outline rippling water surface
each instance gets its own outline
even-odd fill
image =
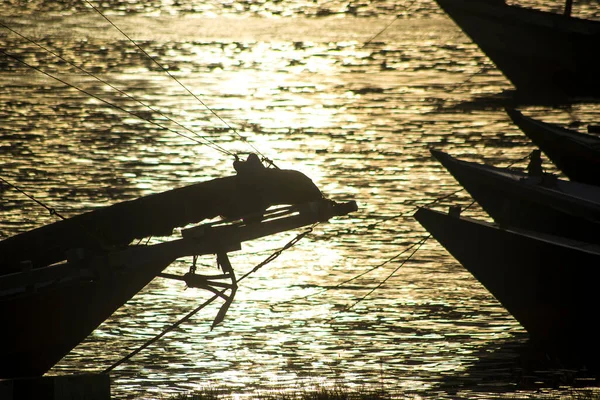
[[[150,59],[86,2],[4,1],[0,7],[0,149],[1,177],[67,216],[128,199],[233,173],[232,157],[198,143],[203,135],[229,152],[252,152],[249,143],[281,167],[304,171],[332,200],[357,200],[360,211],[317,226],[311,234],[240,284],[236,299],[220,327],[209,329],[219,305],[212,305],[111,372],[115,399],[160,398],[208,387],[226,388],[239,395],[343,383],[352,389],[384,387],[402,398],[560,397],[574,388],[557,384],[563,375],[547,370],[542,377],[524,378],[519,353],[528,335],[497,301],[433,239],[416,246],[428,234],[410,217],[416,208],[461,188],[429,154],[428,147],[440,148],[458,157],[504,166],[520,162],[534,147],[505,114],[499,94],[512,88],[503,75],[431,1],[396,2],[286,1],[243,2],[141,1],[106,2],[99,10],[157,62]],[[51,374],[100,372],[146,342],[210,297],[207,292],[185,288],[181,282],[157,278],[52,369]],[[6,185],[0,189],[0,237],[7,237],[53,221],[47,211]],[[559,107],[524,105],[520,108],[528,115],[584,130],[587,123],[598,122],[600,105],[583,103]],[[241,277],[302,230],[245,243],[242,250],[231,254],[232,264]],[[594,2],[584,2],[575,12],[596,19],[600,13]],[[140,101],[127,98],[63,60],[67,60]],[[440,204],[469,204],[469,197],[462,191]],[[166,270],[184,274],[192,261],[183,258]],[[214,258],[201,258],[202,271],[215,272]],[[487,218],[475,208],[471,215]],[[559,11],[559,4],[542,6]]]

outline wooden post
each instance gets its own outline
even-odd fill
[[[572,6],[573,0],[566,0],[565,8],[564,11],[564,15],[570,17],[572,12]]]

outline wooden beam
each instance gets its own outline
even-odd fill
[[[572,13],[572,10],[573,0],[566,0],[565,8],[564,11],[564,15],[570,17]]]

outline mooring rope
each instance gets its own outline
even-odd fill
[[[86,90],[78,87],[36,66],[32,65],[16,56],[6,52],[2,49],[0,49],[0,53],[15,60],[20,63],[37,71],[67,86],[98,100],[107,105],[145,121],[161,129],[169,131],[199,144],[206,145],[220,152],[229,156],[235,156],[235,153],[229,151],[219,146],[212,143],[204,143],[196,139],[151,120],[124,108]]]
[[[308,294],[308,295],[281,302],[274,305],[275,307],[280,306],[284,304],[293,303],[302,300],[317,296],[326,292],[330,290],[338,289],[344,285],[360,278],[366,275],[375,270],[384,266],[398,258],[415,246],[419,242],[412,244],[405,249],[399,253],[379,264],[374,266],[367,270],[355,276],[344,281],[338,283],[332,287],[329,287],[314,293]]]
[[[421,247],[431,236],[431,233],[429,235],[410,245],[402,251],[383,262],[351,278],[341,282],[332,287],[329,287],[319,291],[307,295],[282,302],[276,303],[275,307],[285,304],[292,303],[320,295],[330,290],[337,289],[348,283],[360,278],[373,271],[384,266],[400,257],[408,251],[416,247],[413,251],[401,264],[398,268],[397,268],[375,287],[355,303],[351,306],[347,307],[342,311],[347,311],[363,300],[384,284],[388,280],[408,261],[409,261]],[[476,203],[473,199],[464,209],[463,211],[468,209]],[[429,203],[429,205],[434,204],[436,201],[449,196],[444,196]],[[334,316],[331,320],[335,318]]]
[[[96,7],[88,0],[82,0],[86,3],[112,26],[120,33],[140,51],[163,71],[204,107],[224,124],[229,129],[235,133],[242,141],[250,146],[256,153],[260,155],[263,160],[267,161],[270,165],[275,166],[273,162],[262,153],[233,127],[229,124],[210,107],[195,94],[166,68],[147,52],[136,42]]]
[[[109,373],[117,367],[130,359],[140,352],[154,343],[176,328],[190,319],[196,314],[224,294],[228,289],[223,289],[220,293],[215,295],[195,308],[177,321],[167,327],[161,332],[137,348],[121,359],[102,371],[103,374]],[[286,250],[292,247],[299,241],[313,231],[313,229],[320,223],[316,223],[299,234],[252,269],[237,280],[238,283],[246,278],[277,258]]]
[[[376,38],[382,34],[392,25],[399,19],[399,15],[398,15],[381,30],[380,31],[365,42],[362,47],[366,47],[368,45]]]
[[[67,220],[68,218],[57,212],[55,208],[51,207],[47,204],[39,200],[24,190],[8,181],[4,178],[0,176],[0,182],[4,183],[15,190],[31,200],[45,209],[49,212],[50,216],[57,216],[61,220]],[[80,233],[83,234],[92,239],[102,248],[105,248],[107,242],[106,238],[100,236],[100,234],[91,230],[87,227],[77,222],[74,226],[80,229]]]
[[[384,219],[368,225],[367,229],[372,229],[382,223],[388,222],[397,218],[406,217],[406,212],[402,212],[402,213],[388,217]],[[464,187],[453,192],[435,199],[430,202],[423,205],[425,207],[431,206],[441,201],[451,197],[465,190]],[[419,206],[416,207],[409,211],[414,212]]]
[[[56,211],[56,209],[49,206],[23,190],[19,187],[0,176],[0,181],[1,181],[18,192],[22,194],[39,205],[47,210],[51,216],[55,215],[63,220],[67,219],[65,217]]]
[[[171,122],[204,140],[211,144],[213,147],[221,149],[223,153],[228,154],[222,147],[215,143],[206,136],[201,135],[173,119],[161,111],[151,106],[132,96],[105,80],[92,73],[68,60],[50,49],[40,44],[34,40],[16,31],[2,22],[0,20],[0,26],[10,31],[14,34],[38,47],[57,58],[89,76],[106,85],[120,94],[158,114]]]
[[[393,270],[387,277],[380,282],[368,292],[352,304],[339,312],[346,312],[353,308],[358,304],[363,301],[369,296],[373,293],[380,288],[404,266],[421,248],[424,243],[431,238],[431,234],[426,235],[428,236],[422,238],[418,241],[410,246],[402,252],[396,255],[390,259],[379,265],[382,266],[396,259],[410,249],[415,248],[410,255],[400,263],[400,265]],[[476,201],[472,201],[464,210],[469,209]],[[332,321],[336,318],[336,314],[334,316],[327,320],[328,322]],[[367,273],[377,268],[372,268],[372,269],[366,272]],[[364,275],[364,273],[356,277]],[[306,296],[302,298],[306,298],[310,296]],[[378,268],[380,266],[375,266]]]
[[[356,302],[342,310],[341,312],[346,312],[348,311],[364,300],[373,293],[380,288],[406,264],[420,249],[425,242],[431,237],[430,233],[429,235],[419,241],[411,247],[416,247],[408,257],[401,262],[399,266],[394,269],[387,277],[380,282],[367,293],[358,299]],[[396,256],[388,261],[389,262],[398,257]]]

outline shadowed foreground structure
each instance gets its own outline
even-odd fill
[[[514,317],[529,333],[531,341],[566,363],[597,368],[600,354],[600,345],[597,339],[595,314],[600,304],[596,288],[600,273],[600,247],[594,245],[512,228],[504,229],[492,224],[460,216],[455,213],[447,214],[421,207],[415,214],[417,221],[480,282]]]
[[[336,215],[343,215],[356,210],[356,202],[341,204],[325,199],[310,179],[296,171],[265,169],[256,182],[246,180],[241,183],[237,177],[222,178],[122,203],[49,225],[0,242],[0,249],[6,250],[2,265],[4,274],[0,276],[0,320],[4,321],[0,334],[0,378],[12,378],[42,375],[88,335],[101,323],[126,302],[176,259],[185,256],[217,254],[224,272],[223,279],[232,279],[232,294],[225,300],[232,301],[237,280],[227,258],[227,252],[240,250],[242,242],[327,220]],[[182,232],[182,238],[150,245],[127,245],[133,238],[159,234],[170,234],[174,227],[225,214],[241,216],[252,212],[252,221],[226,221],[189,228]],[[267,206],[282,203],[293,204],[265,213]],[[99,235],[106,239],[100,247],[92,239]],[[92,229],[93,235],[81,235],[82,227]],[[203,281],[203,274],[196,278]]]

